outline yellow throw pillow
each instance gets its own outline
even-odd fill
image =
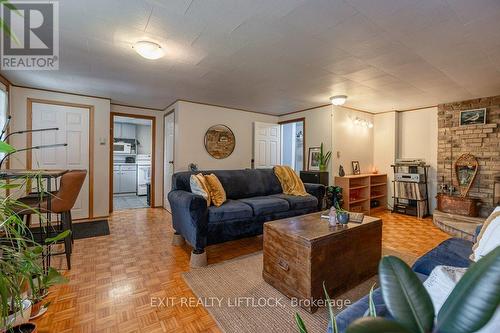
[[[205,178],[207,181],[210,191],[210,196],[213,204],[218,207],[222,205],[226,200],[226,193],[223,187],[218,178],[213,174],[209,174],[211,175],[206,175]]]
[[[199,174],[190,176],[190,182],[191,192],[194,194],[200,195],[207,200],[207,206],[210,206],[211,202],[210,189],[206,179],[204,175],[200,173]]]

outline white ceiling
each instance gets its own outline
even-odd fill
[[[500,0],[202,0],[64,0],[60,2],[61,50],[61,64],[58,72],[7,72],[6,76],[16,84],[109,97],[115,102],[163,109],[178,98],[228,106],[273,114],[281,114],[327,103],[330,96],[338,94],[349,95],[347,106],[375,112],[406,109],[471,98],[500,94]],[[142,59],[132,49],[132,43],[142,39],[157,41],[167,50],[167,56],[157,61]]]

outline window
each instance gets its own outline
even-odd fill
[[[304,150],[305,144],[304,139],[305,123],[305,119],[297,119],[289,121],[280,124],[281,126],[281,165],[289,166],[298,173],[304,169]]]

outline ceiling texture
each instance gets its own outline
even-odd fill
[[[373,112],[408,109],[473,98],[500,94],[500,0],[226,0],[61,0],[60,5],[60,71],[13,71],[4,73],[14,84],[111,98],[112,102],[163,109],[177,99],[197,101],[277,115],[326,104],[332,95],[345,94],[349,96],[346,106]],[[142,59],[131,47],[138,40],[156,41],[166,49],[166,57],[155,61]]]

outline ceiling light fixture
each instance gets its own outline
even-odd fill
[[[154,60],[161,58],[165,55],[165,52],[163,48],[158,43],[147,41],[140,41],[135,43],[133,47],[136,52],[143,57],[147,59]]]
[[[342,105],[346,102],[347,98],[347,96],[345,95],[338,95],[331,97],[330,100],[332,104],[338,106]]]

